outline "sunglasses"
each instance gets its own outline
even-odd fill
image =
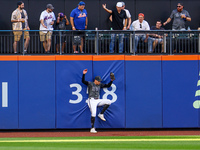
[[[140,28],[142,28],[142,24],[140,24]]]
[[[176,7],[180,7],[182,6],[178,6]]]

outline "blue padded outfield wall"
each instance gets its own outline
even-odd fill
[[[81,82],[83,69],[87,68],[86,80],[91,81],[99,74],[102,78],[104,84],[110,81],[109,73],[114,71],[116,78],[111,87],[102,89],[100,97],[109,99],[113,102],[105,113],[106,122],[101,121],[97,116],[95,123],[95,128],[187,128],[200,127],[200,69],[199,62],[200,58],[198,55],[172,56],[130,56],[120,55],[110,56],[112,55],[94,56],[90,55],[84,56],[76,55],[66,56],[0,56],[0,121],[0,129],[67,129],[90,128],[90,111],[87,105],[87,86]],[[97,114],[101,111],[102,107],[98,107]]]
[[[162,126],[162,87],[161,64],[161,57],[156,57],[157,60],[152,61],[150,57],[150,60],[136,60],[132,60],[126,61],[126,74],[125,72],[126,78],[126,127],[129,128],[161,128]],[[127,60],[132,58],[127,56]]]

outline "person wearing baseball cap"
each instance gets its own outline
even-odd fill
[[[139,13],[138,16],[138,20],[133,21],[133,23],[131,25],[130,29],[135,31],[146,30],[150,30],[150,27],[147,21],[144,20],[145,15],[143,13]],[[147,42],[147,40],[151,40],[149,39],[148,38],[148,34],[136,34],[135,37],[135,53],[137,53],[138,42],[141,40],[144,42]],[[151,43],[150,45],[151,41],[148,41],[148,50],[149,53],[152,52],[152,45]]]
[[[126,13],[123,9],[122,6],[123,6],[122,2],[117,2],[116,7],[116,9],[112,10],[111,10],[107,8],[106,9],[106,4],[102,4],[103,9],[105,10],[112,15],[112,26],[113,30],[126,30],[127,22],[127,18]],[[111,40],[109,48],[110,53],[114,53],[114,49],[115,43],[116,34],[111,34]],[[119,53],[123,53],[123,49],[124,45],[123,42],[124,38],[124,34],[119,34]],[[125,22],[123,25],[123,21],[125,18]]]
[[[180,3],[180,1],[177,5],[177,9],[174,9],[171,14],[169,18],[168,18],[166,22],[163,23],[164,26],[169,23],[170,23],[173,18],[172,30],[184,30],[187,28],[185,27],[186,21],[191,21],[191,19],[190,15],[187,10],[183,9],[184,7],[183,3]]]
[[[72,30],[86,30],[88,25],[88,21],[87,12],[85,8],[85,2],[81,1],[78,3],[78,7],[72,10],[70,16],[70,21],[72,28]],[[80,37],[81,35],[81,44],[79,45],[80,51],[81,53],[85,53],[83,51],[83,38],[85,34],[85,32],[75,32],[76,35],[77,33],[76,37]],[[76,51],[75,37],[74,35],[73,44],[73,49],[74,53],[78,53],[77,49]]]
[[[96,129],[94,127],[95,119],[97,111],[97,107],[100,106],[104,106],[102,111],[98,114],[98,116],[101,120],[106,121],[106,119],[104,117],[104,113],[108,108],[111,104],[111,100],[105,99],[99,99],[100,93],[100,89],[103,88],[110,87],[115,79],[110,77],[111,79],[111,81],[107,84],[101,83],[102,80],[100,76],[96,76],[94,80],[94,82],[86,81],[85,80],[85,74],[86,74],[88,70],[86,69],[83,70],[82,83],[84,83],[88,88],[88,94],[89,96],[88,101],[88,105],[90,109],[91,113],[91,127],[90,132],[93,133],[97,133]]]
[[[125,3],[124,2],[120,2],[122,3],[122,11],[123,9],[126,13],[127,19],[127,30],[131,29],[130,28],[131,22],[131,15],[129,11],[130,10],[125,9]],[[109,18],[112,23],[112,16],[111,14]],[[125,24],[125,19],[123,19],[123,24]]]
[[[47,4],[46,6],[46,10],[43,11],[40,16],[40,26],[39,30],[42,30],[38,33],[40,33],[40,41],[43,42],[43,46],[45,50],[45,53],[50,53],[51,41],[52,32],[54,28],[53,29],[54,21],[56,20],[54,12],[53,13],[54,8],[52,4]]]
[[[84,5],[85,7],[85,2],[81,1],[80,1],[78,5],[79,6],[80,6]]]
[[[47,4],[46,8],[53,10],[54,10],[54,8],[52,4]]]
[[[62,31],[59,32],[55,32],[56,38],[56,52],[58,53],[60,52],[61,54],[60,48],[61,48],[63,54],[64,52],[64,51],[66,44],[66,31]],[[58,14],[57,19],[55,25],[55,30],[62,30],[66,30],[67,26],[68,24],[69,26],[69,22],[66,15],[63,15],[65,14],[61,12],[59,13]],[[60,41],[60,38],[59,34],[61,32],[61,37],[61,41]],[[62,44],[62,48],[60,47],[60,43],[61,42],[62,43],[61,46]]]

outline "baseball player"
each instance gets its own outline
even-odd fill
[[[90,109],[91,113],[91,128],[90,132],[93,133],[97,133],[97,132],[94,127],[94,124],[96,115],[97,107],[100,106],[104,106],[102,111],[98,114],[98,116],[101,120],[106,121],[106,119],[104,117],[104,113],[109,106],[111,105],[111,101],[107,99],[99,99],[100,92],[100,88],[110,87],[112,83],[115,79],[114,75],[112,72],[110,76],[111,77],[111,81],[107,84],[105,84],[101,83],[102,80],[100,76],[96,76],[94,80],[94,82],[86,81],[85,80],[85,74],[87,73],[87,69],[85,69],[83,70],[82,83],[83,83],[88,86],[88,90],[89,96],[88,101],[88,105]]]

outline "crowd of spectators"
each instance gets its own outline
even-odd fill
[[[43,44],[44,49],[46,54],[50,52],[51,44],[51,39],[53,30],[66,30],[67,25],[71,24],[72,30],[78,30],[78,32],[75,32],[73,36],[73,53],[84,53],[83,48],[84,30],[86,30],[88,25],[88,21],[87,12],[85,8],[85,3],[82,1],[80,1],[77,7],[71,11],[70,16],[70,22],[64,13],[60,12],[56,18],[54,12],[53,13],[54,8],[52,4],[47,4],[46,9],[41,13],[39,21],[40,21],[39,33],[40,35],[40,40]],[[109,18],[112,24],[112,30],[122,30],[145,31],[154,30],[156,31],[161,30],[165,30],[162,26],[162,21],[158,19],[155,26],[150,27],[148,23],[145,19],[145,15],[142,13],[138,13],[138,19],[132,22],[131,21],[131,15],[129,10],[125,9],[125,2],[117,2],[116,8],[111,10],[106,7],[106,4],[102,4],[103,9],[110,14]],[[24,48],[24,52],[26,52],[28,47],[30,38],[28,30],[30,30],[28,22],[28,15],[24,8],[24,2],[20,1],[17,4],[17,9],[13,11],[11,18],[12,25],[14,37],[14,41],[13,45],[14,53],[18,53],[17,48],[17,44],[20,39],[22,34],[21,30],[25,30],[24,35],[25,41]],[[177,3],[177,9],[173,10],[170,16],[163,24],[164,26],[173,20],[172,26],[172,30],[186,30],[186,21],[191,21],[191,18],[187,10],[184,9],[183,3]],[[162,44],[162,53],[163,51],[163,36],[161,33],[153,34],[142,34],[137,33],[135,36],[135,51],[137,54],[138,48],[138,42],[141,41],[148,44],[148,53],[152,53],[155,49],[158,44]],[[66,43],[65,36],[62,36],[62,39],[58,38],[56,40],[56,51],[58,54],[61,45],[63,54]],[[118,34],[119,46],[119,53],[124,53],[124,33]],[[109,53],[115,53],[114,49],[116,38],[116,34],[111,34],[111,40],[109,48]],[[61,34],[64,35],[67,33],[63,31]],[[79,46],[77,51],[77,41]],[[58,32],[54,34],[58,34]]]

